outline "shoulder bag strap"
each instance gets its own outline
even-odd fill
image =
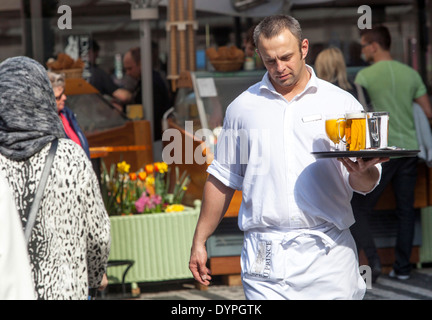
[[[38,187],[32,204],[29,215],[24,234],[27,245],[28,244],[33,227],[36,219],[36,215],[39,208],[40,201],[41,201],[46,184],[50,171],[52,164],[56,151],[58,143],[58,139],[55,139],[52,143],[46,161]]]

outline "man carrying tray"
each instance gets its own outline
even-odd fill
[[[209,176],[204,188],[202,207],[191,250],[190,268],[195,279],[202,284],[208,285],[212,272],[206,267],[207,257],[205,242],[215,230],[229,204],[235,189],[242,191],[243,197],[239,215],[239,226],[245,233],[241,262],[243,287],[247,299],[362,299],[366,286],[359,272],[356,247],[349,230],[354,221],[350,204],[353,190],[364,193],[371,191],[379,181],[381,167],[379,163],[388,159],[374,158],[368,161],[359,160],[354,162],[347,158],[316,160],[310,152],[329,150],[329,141],[325,133],[325,113],[344,113],[362,108],[355,98],[348,93],[325,81],[318,79],[305,61],[309,46],[308,40],[302,38],[300,26],[293,17],[282,15],[276,15],[264,19],[255,29],[254,40],[259,54],[268,72],[264,76],[262,81],[252,86],[231,103],[227,110],[222,133],[219,137],[215,159],[208,168]]]

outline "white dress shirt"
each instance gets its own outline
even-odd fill
[[[313,228],[330,221],[342,231],[354,223],[350,202],[353,190],[348,181],[348,173],[343,165],[335,158],[316,160],[311,151],[328,151],[333,144],[325,134],[325,114],[344,114],[350,111],[364,110],[361,104],[350,94],[334,85],[317,78],[311,67],[307,66],[311,76],[304,90],[289,102],[274,89],[266,73],[261,81],[244,92],[229,105],[225,116],[223,129],[219,137],[214,159],[208,169],[208,173],[214,176],[227,186],[242,191],[243,197],[239,213],[239,228],[244,231],[253,230]]]

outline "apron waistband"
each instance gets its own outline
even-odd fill
[[[282,247],[284,247],[284,249],[299,237],[304,237],[315,236],[321,239],[321,240],[326,247],[330,250],[336,245],[335,241],[328,236],[324,232],[316,230],[303,230],[300,232],[290,232],[289,234],[285,235],[281,242]]]
[[[334,239],[338,238],[341,232],[336,226],[330,223],[326,223],[317,227],[309,229],[305,228],[299,229],[279,229],[255,230],[247,231],[246,234],[255,234],[258,239],[279,240],[283,248],[285,249],[293,242],[300,237],[309,237],[313,236],[319,238],[328,250],[328,251],[335,247],[336,243]]]

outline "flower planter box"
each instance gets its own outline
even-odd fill
[[[128,216],[111,216],[111,245],[110,260],[135,260],[134,264],[127,274],[125,283],[161,281],[192,278],[189,266],[190,250],[195,229],[199,214],[201,203],[198,199],[195,203],[195,208],[187,207],[182,212],[143,214]],[[124,267],[110,267],[107,272],[110,283],[121,283]]]

